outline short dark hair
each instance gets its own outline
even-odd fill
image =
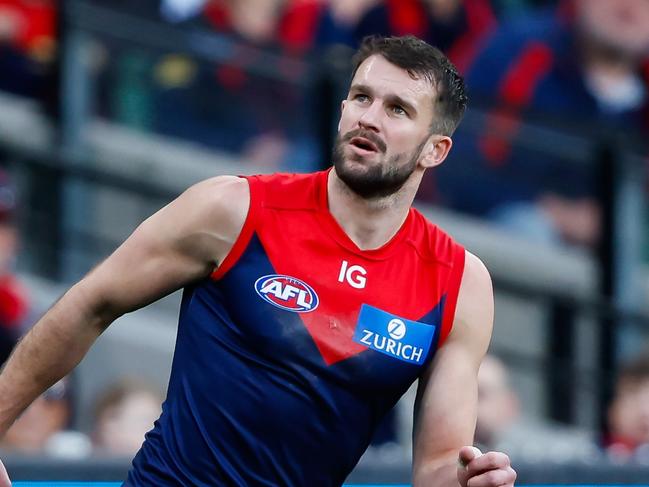
[[[413,79],[422,77],[429,81],[435,90],[433,101],[434,117],[431,123],[431,132],[451,136],[458,126],[466,109],[468,98],[466,94],[464,80],[450,60],[438,49],[413,36],[393,37],[370,36],[364,38],[359,49],[353,57],[353,77],[362,63],[372,55],[379,54],[391,63],[407,71]]]

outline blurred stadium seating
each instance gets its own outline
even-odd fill
[[[319,46],[312,56],[244,41],[240,36],[208,29],[206,23],[185,21],[173,24],[164,21],[155,6],[146,14],[108,2],[72,0],[60,2],[58,60],[45,67],[39,82],[58,87],[59,93],[0,91],[0,166],[10,172],[19,192],[22,248],[17,267],[37,310],[44,311],[61,292],[119,244],[140,221],[196,181],[218,174],[247,174],[277,170],[303,171],[327,166],[339,106],[349,75],[349,47],[338,45]],[[646,152],[634,142],[594,131],[567,131],[564,125],[537,119],[520,119],[515,144],[548,158],[559,157],[564,164],[587,168],[598,182],[598,200],[603,209],[601,242],[595,247],[578,247],[531,241],[497,227],[485,219],[443,206],[444,198],[436,198],[436,177],[426,182],[427,202],[418,203],[423,212],[484,260],[494,276],[497,316],[492,348],[508,365],[525,414],[543,422],[559,422],[591,435],[596,445],[606,430],[606,413],[619,363],[644,350],[649,342],[649,274],[646,263]],[[87,432],[91,429],[90,409],[98,394],[117,377],[134,372],[162,388],[166,386],[174,343],[178,295],[173,295],[147,308],[122,318],[106,332],[78,369],[75,427]],[[556,450],[541,456],[512,451],[521,483],[636,483],[649,478],[649,458],[625,459],[623,466],[600,450],[566,454],[559,443]],[[7,466],[17,480],[119,480],[129,465],[120,458],[78,462],[37,458],[7,457]],[[350,482],[408,482],[411,393],[398,405],[396,446],[388,444],[367,452]],[[460,130],[473,135],[489,130],[488,109],[478,106],[468,114]],[[463,174],[449,176],[461,197]],[[502,12],[507,2],[496,2],[496,12]],[[497,138],[508,134],[489,133]]]

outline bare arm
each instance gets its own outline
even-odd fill
[[[453,328],[446,342],[439,350],[426,376],[420,381],[415,408],[415,421],[413,457],[413,483],[414,487],[429,486],[452,486],[465,485],[471,473],[462,471],[458,474],[458,454],[463,447],[472,445],[477,417],[477,376],[479,367],[488,347],[492,331],[494,310],[492,285],[488,271],[478,258],[467,252],[465,269],[460,289]],[[486,463],[495,454],[490,453],[477,464],[470,464],[472,476],[479,480],[485,480],[474,485],[490,485],[490,478],[480,479],[476,476],[492,469]],[[509,463],[506,459],[507,466],[495,476],[495,481],[504,480],[493,485],[507,485]],[[462,455],[463,460],[469,453],[464,449]],[[498,455],[497,463],[504,460]]]
[[[119,316],[144,306],[191,282],[207,276],[222,260],[231,248],[243,225],[249,204],[248,184],[245,180],[233,177],[219,177],[197,184],[142,223],[116,251],[74,286],[51,308],[18,345],[0,375],[0,437],[4,434],[22,411],[48,387],[67,374],[77,365],[100,334]]]

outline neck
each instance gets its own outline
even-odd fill
[[[387,243],[398,231],[406,219],[422,176],[419,172],[415,172],[399,191],[392,195],[383,198],[371,199],[362,198],[352,191],[337,175],[334,167],[329,174],[327,184],[329,210],[334,218],[353,242],[362,250],[369,250],[379,248]]]

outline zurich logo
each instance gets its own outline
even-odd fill
[[[405,336],[406,332],[406,326],[403,320],[397,319],[393,319],[387,324],[387,329],[390,337],[396,340],[401,340]]]
[[[427,361],[437,326],[422,322],[413,321],[392,314],[364,303],[361,308],[353,338],[355,342],[375,351],[411,364],[422,365]]]
[[[319,303],[318,297],[314,290],[306,283],[296,278],[284,275],[273,274],[260,277],[255,283],[255,289],[258,295],[267,302],[281,309],[298,313],[310,312],[316,309]]]

